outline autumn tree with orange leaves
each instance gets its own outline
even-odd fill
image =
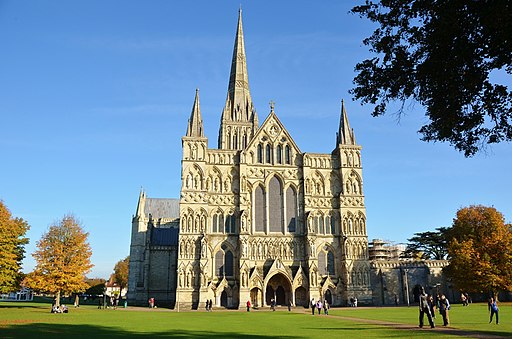
[[[494,208],[477,205],[463,208],[458,211],[452,227],[448,232],[448,257],[450,264],[445,268],[446,274],[450,277],[457,288],[470,292],[490,292],[496,297],[499,290],[512,291],[512,224],[506,224],[503,215]]]
[[[57,306],[60,306],[60,298],[61,294],[68,294],[85,291],[89,286],[85,280],[85,275],[90,271],[93,266],[90,261],[92,251],[87,239],[89,234],[84,232],[80,223],[73,215],[66,215],[62,219],[50,226],[48,230],[37,243],[37,249],[32,255],[36,261],[36,266],[33,272],[29,273],[25,280],[25,284],[37,291],[55,294]]]
[[[11,213],[0,199],[0,293],[6,293],[11,292],[17,289],[22,276],[21,269],[21,261],[23,260],[25,252],[25,246],[28,242],[28,238],[24,237],[29,227],[28,223],[24,219],[12,217]]]

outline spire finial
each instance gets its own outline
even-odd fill
[[[271,111],[272,112],[274,112],[275,103],[272,99],[269,103]]]
[[[341,101],[341,109],[340,122],[339,129],[337,135],[337,144],[355,145],[355,140],[354,133],[349,124],[348,117],[344,103],[343,98]]]
[[[203,128],[203,123],[201,115],[199,97],[199,90],[200,89],[196,88],[194,102],[191,114],[188,123],[186,137],[204,137]]]

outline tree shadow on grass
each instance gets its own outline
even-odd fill
[[[175,329],[163,332],[132,332],[124,330],[121,328],[90,325],[78,325],[38,323],[27,324],[12,326],[0,327],[0,337],[5,339],[18,338],[38,338],[36,339],[69,337],[76,338],[137,338],[143,339],[148,338],[209,338],[240,338],[259,339],[272,337],[265,335],[259,335],[243,333],[227,332],[219,332],[199,331],[183,329],[179,330]],[[280,337],[293,338],[299,338],[294,336],[283,336]]]

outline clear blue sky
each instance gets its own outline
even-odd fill
[[[512,217],[511,190],[512,149],[510,144],[497,145],[469,160],[446,144],[420,142],[417,131],[425,121],[422,106],[413,104],[398,124],[395,114],[379,118],[370,117],[371,108],[352,101],[348,91],[352,85],[354,64],[370,55],[361,41],[372,31],[372,25],[347,12],[357,2],[339,1],[12,1],[0,0],[0,197],[15,216],[25,218],[31,225],[24,269],[27,273],[35,266],[31,255],[37,242],[50,223],[69,213],[75,213],[89,233],[95,267],[89,276],[108,277],[115,263],[129,254],[131,218],[135,211],[140,188],[144,187],[149,197],[179,198],[181,142],[191,110],[196,87],[200,88],[201,108],[210,147],[216,147],[220,116],[225,100],[238,12],[241,3],[244,14],[244,30],[251,91],[261,122],[269,112],[268,101],[275,100],[277,114],[303,152],[329,153],[334,147],[340,112],[340,100],[344,98],[357,141],[363,146],[363,168],[369,237],[404,242],[415,233],[450,225],[458,208],[472,204],[494,205],[510,221]]]

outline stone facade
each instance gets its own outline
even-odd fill
[[[153,296],[158,303],[185,308],[203,307],[205,300],[211,299],[217,307],[239,308],[249,300],[256,306],[268,305],[273,298],[278,305],[290,304],[307,306],[311,298],[328,300],[331,305],[345,305],[350,297],[357,296],[360,304],[373,304],[366,223],[361,155],[361,146],[357,145],[343,102],[335,147],[331,153],[303,153],[279,119],[272,103],[269,114],[261,126],[250,95],[241,13],[239,17],[226,103],[222,113],[217,148],[209,148],[208,139],[204,134],[198,91],[197,90],[186,134],[182,139],[182,187],[179,201],[170,199],[150,199],[141,191],[137,212],[133,218],[128,299],[143,304]]]
[[[424,287],[426,292],[435,296],[441,293],[446,295],[450,301],[455,300],[455,294],[450,283],[446,279],[442,272],[443,267],[448,265],[448,260],[421,260],[417,261],[409,260],[371,260],[371,283],[373,294],[373,304],[379,306],[399,304],[404,304],[417,305],[420,285]]]

